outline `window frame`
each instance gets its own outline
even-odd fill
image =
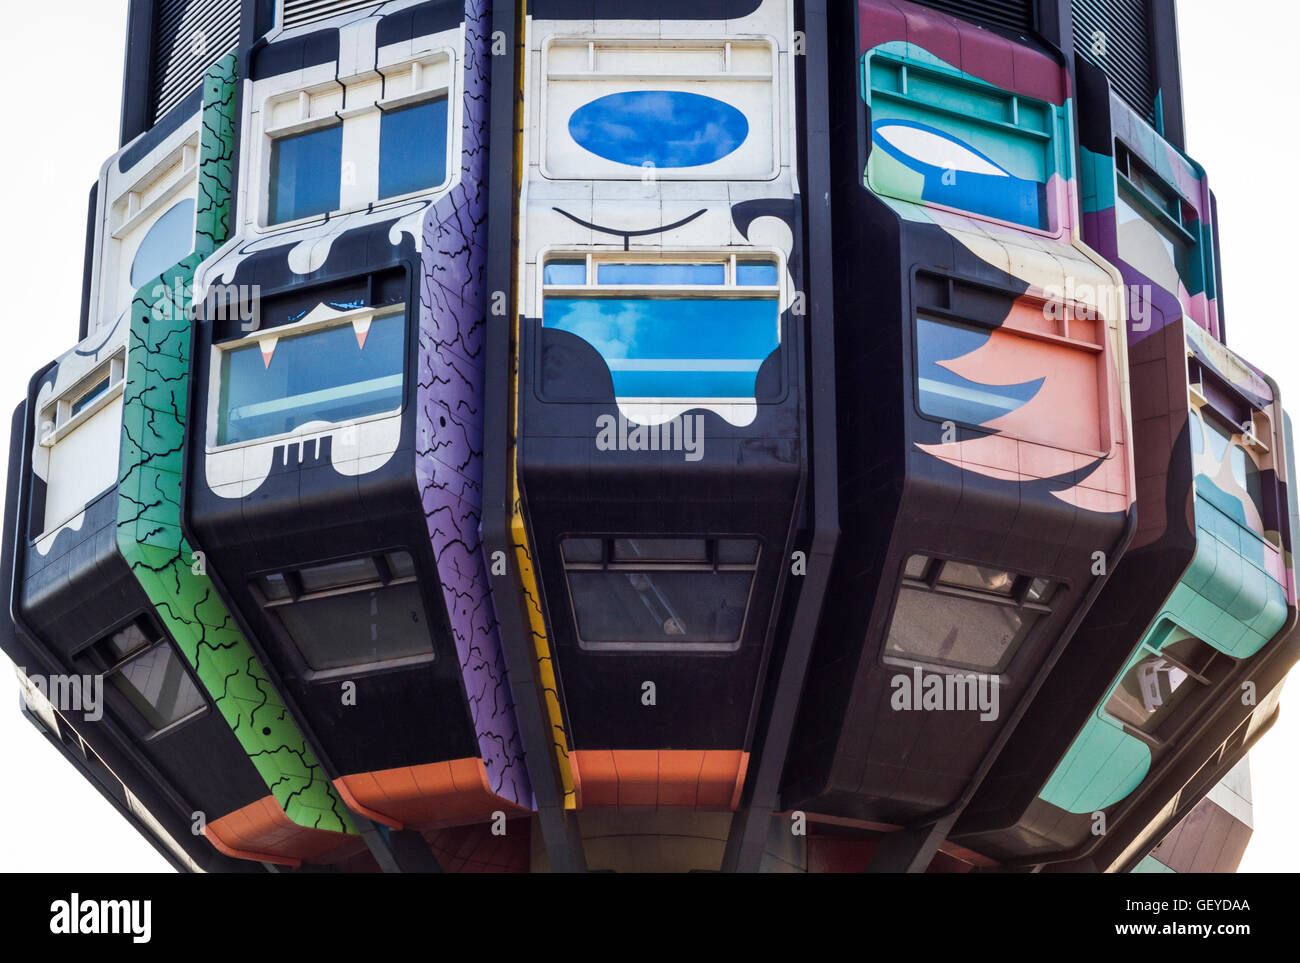
[[[241,448],[318,437],[346,428],[403,416],[408,404],[411,346],[412,341],[407,302],[370,306],[339,312],[327,318],[311,320],[310,316],[292,323],[259,329],[245,337],[212,343],[210,354],[205,441],[205,453],[209,455]],[[367,316],[373,321],[396,316],[403,320],[402,381],[402,402],[397,408],[355,418],[306,431],[302,427],[286,433],[221,444],[217,443],[224,409],[221,401],[223,360],[226,353],[259,345],[265,338],[286,339],[351,325]]]
[[[595,81],[634,83],[661,83],[666,89],[709,80],[768,84],[771,96],[772,166],[769,170],[744,176],[717,172],[707,173],[695,168],[654,168],[658,181],[708,181],[760,183],[778,180],[786,166],[793,164],[789,157],[794,145],[789,145],[781,120],[783,100],[789,96],[781,62],[782,53],[776,38],[772,35],[739,33],[716,37],[675,37],[668,35],[651,37],[599,36],[552,33],[542,41],[538,76],[539,100],[537,125],[531,136],[535,141],[538,174],[546,181],[640,181],[644,175],[643,167],[629,168],[626,172],[592,171],[577,177],[556,173],[549,163],[551,153],[548,132],[551,111],[551,82]],[[705,50],[720,47],[724,56],[724,70],[704,74],[652,72],[599,71],[596,66],[596,47],[611,49],[676,49]],[[770,57],[771,73],[732,73],[730,69],[732,49],[737,45],[764,49]],[[559,46],[587,47],[589,71],[578,73],[551,72],[552,49]],[[699,84],[700,92],[708,90],[709,84]],[[613,163],[601,158],[600,164]]]
[[[990,568],[987,562],[920,551],[909,550],[902,560],[880,643],[878,661],[883,666],[898,668],[921,667],[946,674],[983,674],[1007,681],[1012,674],[1011,670],[1045,623],[1057,611],[1058,603],[1069,591],[1069,580],[1054,576],[1029,574],[1000,568],[1014,578],[1011,595],[1002,595],[991,591],[983,591],[941,582],[943,566],[949,562],[983,568]],[[988,603],[1004,608],[1033,612],[1039,619],[1002,659],[998,666],[985,667],[953,662],[942,662],[889,651],[889,639],[903,589],[929,592],[975,602]],[[1050,588],[1046,603],[1029,601],[1027,597],[1035,581],[1046,580]],[[908,562],[916,555],[928,559],[920,578],[907,575]]]
[[[1095,326],[1096,340],[1087,340],[1070,336],[1069,319],[1077,313],[1085,321],[1088,308],[1073,301],[1066,301],[1056,334],[1036,332],[1004,324],[996,325],[929,304],[921,304],[915,296],[918,270],[914,268],[912,277],[911,326],[911,384],[913,409],[921,419],[939,425],[950,422],[962,428],[986,435],[999,434],[1020,443],[1054,447],[1095,458],[1109,458],[1115,448],[1111,410],[1114,375],[1110,361],[1112,352],[1109,327],[1104,317],[1098,316],[1087,322]],[[921,344],[920,324],[922,320],[933,323],[978,329],[990,333],[1001,331],[1016,337],[1070,348],[1093,356],[1097,367],[1099,408],[1097,412],[1099,449],[1068,447],[1046,440],[993,430],[986,426],[951,417],[941,417],[922,409],[920,382]]]
[[[617,653],[633,655],[712,654],[737,652],[743,647],[750,623],[760,567],[764,558],[764,541],[761,536],[750,534],[663,534],[629,533],[612,534],[568,533],[558,537],[555,543],[573,627],[573,637],[580,649],[588,652]],[[744,614],[734,642],[703,642],[589,641],[583,638],[572,584],[568,576],[570,571],[603,572],[608,571],[633,573],[642,572],[687,573],[747,572],[752,575],[746,596]],[[639,563],[615,560],[614,542],[628,539],[705,541],[709,561],[676,561],[654,560]],[[723,563],[718,560],[718,541],[734,541],[755,542],[756,551],[753,563]],[[598,562],[570,562],[565,559],[564,544],[566,540],[600,540],[602,559]]]
[[[247,579],[248,590],[274,632],[281,640],[281,649],[293,663],[295,676],[307,683],[327,682],[335,679],[393,671],[420,666],[430,666],[439,661],[439,638],[433,616],[439,614],[430,604],[421,575],[421,559],[418,551],[406,546],[395,546],[376,551],[359,553],[252,573]],[[289,607],[300,602],[341,597],[400,585],[414,585],[422,607],[430,650],[426,653],[366,661],[323,669],[314,669],[292,634],[274,610]],[[301,579],[302,571],[338,563],[371,558],[379,575],[379,579],[305,592]],[[289,598],[273,599],[262,588],[264,580],[271,575],[281,575],[290,592]],[[396,575],[386,558],[400,553],[408,555],[413,561],[412,575]]]
[[[255,114],[254,142],[260,146],[259,156],[249,167],[259,190],[255,216],[248,218],[250,230],[259,235],[276,234],[351,214],[380,210],[447,191],[459,178],[462,143],[463,83],[461,58],[452,46],[441,46],[387,65],[380,65],[365,74],[267,93]],[[275,223],[270,222],[271,178],[274,144],[278,139],[333,126],[343,127],[339,177],[339,209]],[[380,132],[384,113],[440,99],[447,100],[446,156],[443,182],[423,189],[387,198],[379,198]],[[292,120],[275,120],[276,116],[297,105],[297,116]],[[390,83],[398,87],[399,93],[385,95]],[[344,177],[351,164],[354,180]],[[358,99],[361,106],[347,106]]]
[[[986,81],[960,74],[950,67],[921,61],[878,46],[862,54],[858,61],[858,95],[870,111],[872,125],[881,118],[873,105],[875,97],[909,105],[913,111],[961,116],[969,123],[1046,142],[1049,161],[1045,185],[1050,185],[1053,174],[1067,180],[1077,175],[1073,169],[1071,120],[1056,116],[1056,105],[1041,99],[1002,88]],[[907,197],[899,197],[874,185],[868,164],[871,153],[875,151],[873,131],[867,131],[860,185],[879,197],[955,214],[1005,229],[1057,240],[1067,239],[1076,215],[1068,202],[1063,208],[1053,190],[1046,190],[1046,227],[1038,227],[1000,219],[990,215]],[[1001,98],[1009,105],[1009,118],[1000,122],[974,116],[937,103],[930,103],[908,93],[908,75],[911,71],[940,78],[943,84],[974,91],[987,97]],[[878,58],[900,71],[900,91],[889,90],[872,84],[872,63]],[[1030,104],[1044,112],[1049,130],[1041,131],[1020,124],[1020,103]]]
[[[1124,667],[1097,710],[1104,721],[1145,744],[1154,752],[1175,744],[1199,714],[1214,697],[1222,682],[1231,677],[1233,669],[1240,661],[1215,648],[1194,632],[1187,629],[1166,614],[1162,620],[1167,626],[1157,648],[1144,640],[1139,647],[1143,658],[1154,657],[1165,659],[1187,674],[1183,684],[1194,683],[1200,687],[1173,706],[1171,714],[1151,731],[1137,727],[1113,714],[1107,707],[1118,688],[1129,674],[1142,661]],[[1213,654],[1209,662],[1198,672],[1178,658],[1167,654],[1167,649],[1186,639],[1194,639]],[[1180,632],[1186,637],[1170,642],[1169,637]],[[1215,670],[1214,675],[1207,675],[1208,670]]]
[[[152,742],[165,738],[208,713],[212,707],[209,693],[195,674],[192,667],[160,620],[149,610],[141,610],[71,653],[73,664],[90,668],[103,678],[105,706],[130,732],[135,732],[143,742]],[[127,696],[110,683],[110,678],[141,657],[165,646],[197,694],[200,704],[197,708],[178,717],[161,728],[154,729],[152,724]],[[133,625],[140,625],[146,630],[142,633],[151,641],[121,657],[111,658],[102,649],[113,636]]]
[[[775,295],[777,349],[782,352],[781,385],[778,398],[758,404],[780,403],[789,390],[787,341],[784,318],[790,287],[786,257],[773,247],[736,250],[695,250],[629,251],[558,248],[545,248],[538,252],[535,269],[536,324],[540,330],[545,328],[545,305],[548,297],[673,299],[679,297],[744,300]],[[604,264],[644,264],[725,265],[724,282],[720,284],[653,284],[649,285],[599,284],[598,268]],[[743,261],[764,261],[776,265],[777,285],[741,285],[736,283],[738,263]],[[585,282],[581,285],[545,283],[545,269],[551,262],[584,260],[586,264]],[[539,400],[553,404],[571,403],[547,399],[543,392],[543,362],[541,351],[533,352],[534,391]],[[691,399],[659,398],[648,399],[637,396],[627,396],[619,399],[630,404],[653,403],[702,407]],[[749,398],[705,399],[704,405],[748,403]]]

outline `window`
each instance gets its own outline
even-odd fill
[[[872,110],[872,146],[866,173],[866,185],[875,193],[918,204],[931,204],[1038,230],[1055,230],[1058,217],[1049,205],[1048,184],[1053,176],[1067,174],[1055,148],[1066,128],[1066,113],[1048,103],[1014,94],[937,65],[923,63],[878,47],[866,55],[863,72],[864,94]]]
[[[1243,517],[1237,519],[1263,537],[1264,499],[1263,479],[1254,454],[1242,442],[1244,422],[1240,427],[1232,425],[1210,407],[1191,408],[1189,426],[1197,473],[1205,476],[1228,496],[1233,496],[1244,505],[1248,503],[1255,508],[1255,518]],[[1229,468],[1227,476],[1222,470],[1225,465]]]
[[[579,640],[585,648],[629,649],[730,649],[739,644],[759,553],[759,542],[743,538],[567,538],[560,542]]]
[[[408,659],[433,659],[434,649],[428,619],[418,583],[414,559],[408,552],[398,551],[384,555],[318,564],[291,571],[263,575],[254,582],[266,608],[278,621],[311,670],[322,671]]]
[[[1002,672],[1038,622],[1052,611],[1047,605],[1058,585],[1048,580],[973,564],[913,555],[905,562],[903,578],[885,648],[886,655],[934,664],[991,672]]]
[[[258,118],[268,143],[262,173],[266,187],[261,215],[264,228],[332,214],[366,210],[373,205],[420,192],[439,190],[450,182],[449,156],[458,150],[460,133],[452,107],[461,103],[458,93],[462,80],[455,68],[456,56],[449,48],[400,64],[379,63],[375,71],[302,89],[280,91],[264,100]]]
[[[216,444],[234,444],[293,432],[310,425],[333,425],[401,409],[403,396],[405,345],[405,313],[378,315],[363,314],[338,323],[294,333],[275,334],[283,328],[265,329],[257,339],[220,350],[220,409]]]
[[[151,616],[143,615],[131,623],[96,643],[87,652],[85,658],[97,670],[103,673],[106,684],[118,693],[150,731],[157,733],[204,709],[205,703],[187,668],[169,640]]]
[[[382,117],[380,139],[380,171],[379,198],[385,199],[433,188],[445,182],[447,162],[448,104],[445,96],[424,103],[385,112]]]
[[[684,260],[580,259],[562,255],[546,261],[543,270],[543,327],[576,334],[599,352],[611,371],[615,395],[621,400],[656,401],[731,401],[755,398],[757,372],[766,358],[780,346],[778,265],[774,259],[740,259],[720,255],[712,259]]]
[[[268,223],[277,224],[332,212],[340,207],[340,185],[342,162],[343,125],[335,124],[328,127],[275,139],[272,144]]]
[[[1041,303],[1014,302],[1001,326],[988,327],[920,314],[916,320],[917,404],[921,413],[934,419],[981,427],[997,422],[996,428],[1009,437],[1082,453],[1101,454],[1109,448],[1105,399],[1099,370],[1104,356],[1104,326],[1095,319],[1072,317],[1070,312],[1056,312],[1063,317],[1049,317]],[[1052,393],[1041,394],[1050,377],[1056,396],[1072,400],[1068,409],[1043,403]]]
[[[193,199],[186,199],[174,205],[151,226],[137,249],[130,271],[130,286],[135,289],[140,288],[186,257],[194,249],[195,227],[195,203]]]
[[[34,502],[28,534],[33,538],[56,531],[117,482],[121,442],[124,352],[119,352],[91,369],[64,392],[41,408],[37,425],[39,442],[33,454],[34,466],[45,481],[42,506]]]
[[[1150,735],[1168,734],[1194,709],[1197,701],[1207,693],[1209,686],[1227,670],[1231,660],[1205,643],[1178,629],[1173,629],[1159,649],[1145,647],[1142,656],[1126,672],[1104,705],[1104,711],[1114,719]]]
[[[700,39],[671,41],[548,37],[542,52],[544,128],[538,132],[541,171],[544,177],[562,179],[640,179],[652,167],[660,180],[684,179],[769,180],[780,174],[775,97],[778,53],[771,42],[738,37],[727,40]]]

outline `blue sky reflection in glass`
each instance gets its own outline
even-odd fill
[[[575,110],[569,119],[569,134],[578,145],[604,159],[629,166],[674,169],[704,166],[721,160],[738,150],[749,137],[749,122],[742,111],[718,99],[690,92],[645,90],[618,92],[601,97]]]
[[[547,296],[544,301],[543,326],[577,335],[597,350],[611,370],[616,398],[623,399],[754,401],[756,375],[764,360],[779,346],[779,297],[776,292],[739,298],[678,292],[656,295],[596,293],[586,296]],[[721,263],[641,263],[603,263],[595,266],[599,284],[626,287],[669,287],[714,286],[721,295],[724,289],[727,266]],[[754,269],[775,288],[776,264]],[[547,281],[557,275],[543,273]]]
[[[327,127],[276,139],[272,147],[268,218],[270,225],[328,213],[338,209],[340,204],[343,134],[342,123]]]
[[[398,314],[373,319],[363,343],[350,322],[278,340],[268,360],[258,342],[222,352],[221,395],[218,444],[232,444],[291,432],[310,423],[336,424],[400,409],[402,402],[405,316]]]
[[[444,96],[433,100],[384,113],[381,122],[380,149],[380,200],[438,187],[446,179],[448,103]]]

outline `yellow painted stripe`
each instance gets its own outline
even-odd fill
[[[551,725],[553,740],[566,809],[576,809],[578,804],[573,773],[569,758],[569,745],[561,708],[538,584],[533,568],[530,542],[519,495],[517,432],[518,420],[518,346],[520,342],[519,320],[521,311],[515,309],[512,331],[511,357],[512,369],[510,405],[510,468],[511,533],[522,587],[528,602],[529,625],[538,666],[538,675]],[[520,0],[517,30],[521,47],[518,53],[518,74],[519,96],[516,103],[515,173],[517,186],[523,170],[522,108],[524,93],[527,15],[526,0]],[[513,223],[515,235],[513,249],[519,251],[519,193],[516,188]],[[512,263],[512,291],[519,292],[517,256]]]

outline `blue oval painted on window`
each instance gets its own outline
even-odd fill
[[[604,96],[577,109],[570,118],[569,131],[575,142],[596,155],[613,162],[638,167],[681,168],[707,165],[728,156],[742,146],[749,134],[748,120],[741,110],[714,98],[694,93],[671,91],[627,91]]]
[[[131,267],[130,284],[137,289],[187,256],[194,249],[195,200],[187,199],[176,204],[160,217],[149,230],[139,245]]]

